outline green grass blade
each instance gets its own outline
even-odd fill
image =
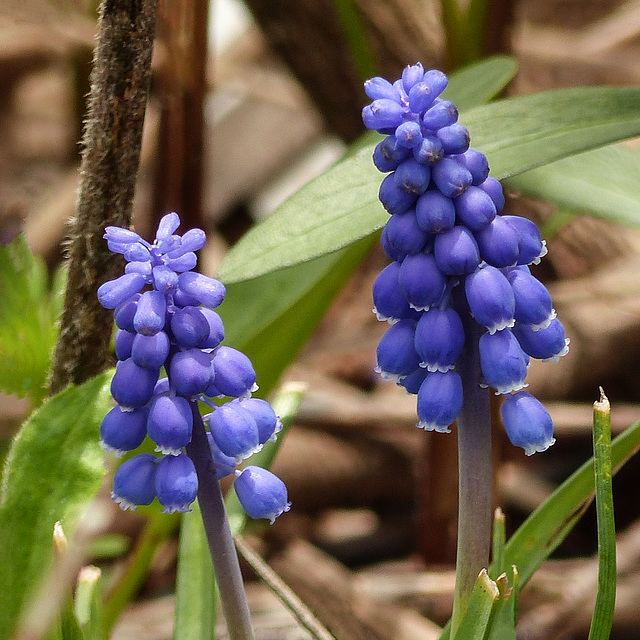
[[[363,81],[375,75],[376,71],[374,57],[368,41],[366,32],[359,11],[357,4],[352,0],[333,0],[333,4],[339,19],[342,30],[353,61],[357,69],[360,76]]]
[[[489,578],[486,570],[482,570],[477,579],[469,600],[466,610],[454,635],[454,640],[483,640],[487,631],[495,605],[498,601],[500,594],[496,583]]]
[[[616,591],[616,539],[612,485],[611,430],[610,405],[601,388],[600,400],[594,404],[594,428],[593,432],[595,467],[596,504],[598,539],[598,556],[599,560],[597,596],[589,633],[588,640],[608,640],[612,628]]]

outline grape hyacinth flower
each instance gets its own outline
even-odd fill
[[[401,78],[392,84],[379,76],[365,82],[365,91],[372,101],[362,112],[364,126],[385,135],[374,149],[373,162],[385,175],[378,196],[390,215],[382,235],[382,245],[392,262],[380,274],[373,287],[374,313],[392,325],[381,339],[377,353],[377,372],[416,394],[421,429],[447,432],[463,405],[463,386],[447,373],[459,370],[462,349],[470,347],[464,328],[469,318],[480,328],[479,353],[482,382],[511,400],[503,413],[508,437],[528,455],[546,449],[554,442],[550,418],[539,415],[545,408],[521,400],[530,359],[556,360],[567,353],[569,342],[553,308],[547,288],[531,274],[529,266],[538,263],[547,250],[535,224],[527,219],[502,213],[505,202],[501,184],[489,175],[487,156],[469,146],[469,132],[458,121],[457,107],[440,96],[449,79],[438,70],[425,71],[420,63],[406,67]]]
[[[181,236],[176,234],[181,221],[175,212],[161,218],[154,243],[149,243],[132,230],[107,226],[104,236],[111,251],[123,255],[126,261],[125,274],[104,284],[96,292],[103,307],[113,310],[117,329],[114,340],[117,365],[111,384],[111,393],[117,404],[105,417],[101,425],[101,446],[119,457],[138,448],[148,436],[159,454],[137,453],[125,461],[116,471],[111,496],[125,510],[158,500],[165,512],[186,512],[197,496],[199,481],[191,450],[194,429],[210,425],[204,441],[218,478],[238,474],[235,465],[263,447],[282,427],[278,417],[266,401],[250,397],[257,389],[255,372],[249,359],[240,351],[221,344],[224,338],[224,326],[215,309],[224,300],[225,288],[221,282],[193,271],[197,261],[195,252],[204,246],[207,237],[201,229],[191,229]],[[258,482],[241,481],[240,500],[250,516],[273,520],[290,507],[284,484],[269,472],[257,476],[271,480]],[[198,402],[208,405],[212,411],[202,418]],[[231,399],[220,405],[215,399]]]
[[[501,413],[508,438],[528,455],[545,450],[554,443],[552,420],[543,405],[524,389],[530,359],[556,360],[567,353],[569,341],[552,305],[548,291],[529,270],[548,252],[535,224],[526,218],[504,214],[505,199],[500,181],[490,176],[487,156],[470,147],[469,131],[459,123],[456,105],[441,97],[449,79],[439,70],[424,70],[420,63],[405,67],[401,78],[392,83],[378,76],[365,82],[365,91],[372,102],[361,111],[365,126],[385,136],[374,148],[373,163],[385,176],[379,188],[379,199],[390,217],[381,234],[382,247],[392,262],[379,274],[373,286],[374,314],[391,325],[378,344],[376,371],[417,396],[418,428],[446,433],[457,420],[459,493],[458,508],[458,547],[451,636],[455,637],[479,571],[488,566],[491,534],[491,415],[488,388],[505,397]]]

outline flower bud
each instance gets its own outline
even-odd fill
[[[506,215],[502,218],[517,231],[519,242],[519,250],[518,265],[538,264],[540,260],[547,252],[546,244],[541,238],[539,230],[536,224],[532,221],[520,216]]]
[[[545,407],[531,394],[522,391],[508,397],[501,407],[502,420],[507,434],[513,445],[522,447],[526,455],[531,455],[536,452],[543,452],[556,442],[553,436],[553,422]]]
[[[430,179],[430,171],[429,167],[419,163],[416,159],[411,157],[401,163],[393,174],[396,183],[402,190],[412,194],[418,195],[424,193],[429,185]]]
[[[422,120],[423,128],[434,132],[443,127],[454,124],[458,118],[458,111],[454,104],[449,101],[437,99],[433,104],[425,113]]]
[[[272,407],[267,401],[257,398],[248,398],[244,399],[232,401],[231,404],[236,403],[243,409],[249,412],[255,421],[258,429],[259,436],[258,441],[260,445],[264,445],[268,440],[275,440],[275,434],[279,432],[282,428],[282,423]]]
[[[209,323],[199,308],[190,306],[177,309],[171,318],[170,324],[173,335],[175,339],[181,346],[189,348],[198,346],[205,341],[209,334]]]
[[[179,455],[162,457],[158,464],[155,482],[155,487],[158,499],[162,505],[164,513],[188,512],[191,504],[196,499],[198,488],[198,480],[195,468],[192,461],[185,453]]]
[[[459,221],[472,231],[479,231],[487,226],[496,216],[496,209],[491,197],[481,189],[472,185],[463,193],[453,200],[455,206],[455,210]]]
[[[205,307],[201,307],[199,310],[207,322],[208,326],[208,330],[207,337],[199,344],[197,346],[202,349],[212,349],[216,347],[221,343],[225,336],[225,329],[221,318],[217,312]]]
[[[466,168],[449,157],[444,156],[440,162],[433,166],[431,175],[433,181],[439,190],[446,196],[452,198],[459,196],[472,184],[472,177],[470,172]]]
[[[457,417],[462,407],[463,399],[463,391],[461,379],[458,373],[453,371],[433,372],[428,374],[418,391],[417,406],[417,412],[419,420],[418,427],[429,431],[445,433],[451,432],[449,427]]]
[[[131,332],[135,332],[135,328],[133,322],[138,301],[140,297],[140,293],[136,293],[116,307],[114,311],[114,320],[119,329],[122,329]]]
[[[392,214],[400,213],[412,207],[416,200],[417,196],[401,189],[397,184],[393,174],[388,174],[382,181],[379,190],[379,199],[382,204],[388,213]]]
[[[536,278],[529,273],[518,268],[510,270],[507,276],[513,291],[515,306],[514,316],[517,322],[524,324],[531,325],[534,330],[544,328],[556,317],[555,311],[552,307],[552,299],[546,287]]]
[[[411,316],[412,311],[407,300],[404,296],[399,285],[400,264],[396,262],[392,262],[379,273],[373,285],[372,292],[374,306],[373,310],[379,320],[386,320],[393,323]]]
[[[365,126],[370,129],[379,130],[393,129],[401,125],[404,109],[397,101],[386,98],[380,98],[375,100],[369,105],[362,110],[362,116]]]
[[[470,138],[469,132],[467,128],[459,123],[456,123],[448,126],[442,127],[436,131],[436,136],[441,142],[445,154],[462,154],[469,148]]]
[[[439,269],[446,275],[465,275],[474,272],[480,262],[480,252],[476,241],[472,233],[465,226],[457,225],[447,231],[436,235],[434,246],[434,256]]]
[[[401,264],[398,275],[398,285],[404,296],[412,308],[421,311],[429,309],[432,305],[437,304],[445,291],[446,279],[438,267],[433,254],[420,253],[406,257]]]
[[[189,401],[179,396],[162,395],[154,397],[152,401],[149,410],[147,426],[148,435],[157,444],[156,451],[169,455],[178,455],[191,440],[193,423],[193,416]]]
[[[213,379],[213,370],[211,364],[211,359],[209,355],[197,349],[189,349],[177,353],[172,357],[169,366],[169,376],[172,387],[176,393],[187,398],[192,398],[205,391]]]
[[[207,432],[206,434],[210,449],[213,463],[216,473],[217,481],[232,474],[235,472],[235,458],[225,455],[219,448],[210,432]]]
[[[488,177],[482,182],[478,186],[489,195],[494,203],[497,212],[499,213],[504,209],[505,203],[505,197],[501,183],[496,179],[492,177]]]
[[[411,373],[418,368],[420,360],[414,345],[416,323],[412,320],[400,320],[386,331],[380,340],[377,349],[377,365],[375,370],[385,378],[396,380]]]
[[[424,69],[421,63],[419,62],[413,65],[409,65],[404,68],[401,75],[403,87],[406,93],[409,94],[411,89],[418,83],[422,81],[424,76]]]
[[[111,497],[114,502],[118,503],[121,509],[125,510],[129,509],[136,510],[137,506],[150,505],[156,496],[155,482],[158,465],[158,458],[150,453],[140,453],[122,463],[115,472],[113,480],[113,488],[111,492]]]
[[[136,232],[128,229],[116,226],[106,226],[103,238],[110,242],[128,245],[136,243],[144,242]]]
[[[122,329],[118,329],[115,334],[114,339],[114,349],[116,357],[120,360],[125,360],[131,357],[131,352],[134,339],[138,334],[128,331]]]
[[[144,335],[153,335],[164,328],[166,317],[166,299],[164,293],[154,290],[143,292],[138,302],[133,320],[135,331]]]
[[[156,290],[164,295],[175,292],[178,282],[178,274],[165,264],[154,266],[152,270],[153,283]]]
[[[484,183],[489,175],[489,165],[486,156],[481,152],[473,148],[469,148],[464,152],[454,157],[455,161],[465,167],[472,174],[472,186],[478,186]]]
[[[121,276],[114,280],[106,282],[99,287],[97,293],[98,300],[103,307],[107,309],[114,309],[140,291],[145,286],[145,278],[141,274],[135,273],[129,273]]]
[[[386,225],[386,238],[388,243],[396,250],[404,254],[409,255],[416,254],[423,250],[429,238],[429,234],[418,226],[415,209],[409,209],[401,213],[397,213],[390,217]]]
[[[514,232],[513,227],[507,223],[504,216],[496,216],[490,223],[475,234],[476,239],[482,259],[492,266],[499,268],[509,267],[514,265],[518,262],[520,253],[520,246],[518,234]]]
[[[449,230],[454,226],[456,214],[453,199],[444,195],[438,189],[429,189],[419,197],[416,203],[416,218],[418,226],[426,232],[433,233],[439,233]]]
[[[423,136],[420,145],[413,148],[413,157],[419,162],[426,165],[433,166],[443,158],[444,154],[444,150],[441,142],[436,136]]]
[[[566,336],[564,327],[558,319],[554,318],[549,323],[547,327],[543,328],[535,329],[529,325],[518,323],[515,325],[513,331],[519,342],[523,350],[532,357],[537,359],[557,361],[561,357],[567,354],[569,350],[569,340]]]
[[[427,83],[420,81],[411,87],[408,93],[409,109],[415,113],[421,113],[427,110],[433,103],[435,98],[433,90]]]
[[[160,241],[168,238],[173,235],[180,225],[180,218],[176,212],[171,212],[164,215],[160,220],[156,234],[156,239]]]
[[[111,382],[111,393],[116,402],[124,408],[139,408],[146,404],[151,398],[153,394],[153,390],[158,379],[159,371],[146,368],[140,366],[135,363],[132,358],[123,361],[119,361],[116,366],[116,370]]]
[[[399,144],[395,135],[389,135],[377,144],[374,150],[373,158],[374,164],[379,171],[385,173],[396,170],[400,163],[410,157],[411,153],[410,149]]]
[[[170,352],[170,341],[168,335],[163,331],[159,331],[158,333],[148,336],[141,334],[137,334],[133,341],[131,352],[131,356],[134,362],[139,366],[151,369],[157,372],[164,364]]]
[[[287,490],[283,482],[272,473],[260,467],[254,466],[247,466],[234,481],[234,488],[237,496],[244,509],[250,517],[257,519],[264,518],[269,520],[272,525],[276,518],[284,512],[289,511],[291,504],[288,500]]]
[[[223,284],[217,280],[195,272],[187,272],[179,274],[178,288],[185,293],[197,299],[199,303],[206,307],[214,308],[220,305],[224,299],[226,290]]]
[[[374,77],[364,82],[364,89],[367,96],[373,100],[384,98],[399,102],[400,97],[397,91],[393,85],[385,79],[378,77]]]
[[[394,133],[399,145],[409,149],[413,149],[419,147],[421,144],[423,139],[420,125],[414,121],[405,121],[396,128]]]

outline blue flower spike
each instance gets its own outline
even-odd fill
[[[377,76],[365,82],[365,93],[374,101],[361,112],[365,126],[386,136],[374,148],[373,163],[384,175],[378,197],[390,216],[381,236],[382,247],[392,261],[379,275],[373,286],[374,312],[379,320],[391,323],[378,345],[376,371],[417,396],[418,427],[447,433],[462,408],[464,398],[460,369],[465,348],[474,348],[466,338],[465,327],[477,325],[482,333],[478,346],[482,377],[477,383],[505,397],[502,414],[508,437],[528,455],[553,445],[553,424],[545,408],[530,394],[524,391],[530,359],[557,361],[568,352],[569,341],[553,307],[548,290],[529,270],[548,252],[536,224],[525,218],[504,213],[505,198],[501,183],[490,175],[486,155],[470,146],[469,132],[458,120],[457,106],[439,96],[447,85],[447,76],[438,70],[425,70],[420,63],[406,67],[400,79],[393,83]]]
[[[196,252],[205,245],[206,235],[201,229],[192,229],[179,236],[180,218],[175,212],[161,218],[154,242],[149,243],[133,231],[113,226],[106,227],[104,236],[111,251],[122,255],[126,261],[125,274],[100,286],[96,295],[103,307],[113,310],[117,328],[113,342],[118,363],[111,384],[111,393],[117,404],[103,419],[100,430],[102,448],[119,457],[138,449],[147,437],[154,443],[156,453],[136,453],[119,466],[114,475],[112,499],[127,510],[150,504],[157,498],[165,513],[188,512],[199,491],[195,466],[185,449],[191,444],[196,403],[201,402],[211,407],[212,413],[204,420],[210,427],[206,437],[217,480],[236,473],[236,465],[275,438],[283,426],[269,403],[250,396],[257,390],[256,375],[249,358],[238,350],[221,344],[225,336],[224,324],[215,309],[225,300],[225,286],[217,280],[193,271],[197,263]],[[252,466],[240,485],[244,500],[255,517],[274,519],[289,508],[284,484],[271,473]],[[407,172],[406,180],[411,189],[422,188],[410,181],[430,171],[420,166]],[[213,403],[213,397],[229,400],[223,404]]]

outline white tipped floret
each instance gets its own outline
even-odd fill
[[[559,361],[560,358],[568,354],[569,350],[570,339],[565,337],[565,345],[563,349],[552,357],[543,359],[542,362],[548,362],[550,361],[555,363]]]
[[[493,387],[495,391],[495,395],[507,395],[521,390],[528,387],[530,384],[523,382],[519,383],[515,383],[511,385],[506,385],[497,387]],[[486,384],[482,386],[487,386]]]
[[[543,443],[537,445],[531,444],[527,446],[523,447],[525,455],[530,456],[537,452],[543,452],[547,450],[551,446],[556,442],[555,438],[549,437],[551,438]]]
[[[557,318],[556,310],[552,308],[551,312],[547,318],[547,319],[540,323],[530,325],[533,331],[537,331],[542,330],[547,328],[553,320]]]
[[[112,490],[110,494],[112,501],[119,505],[120,508],[124,511],[128,510],[135,511],[137,510],[137,505],[135,503],[131,502],[125,498],[119,496]]]
[[[429,422],[419,421],[416,426],[426,431],[431,431],[441,433],[452,433],[448,426],[443,426],[433,422]]]

